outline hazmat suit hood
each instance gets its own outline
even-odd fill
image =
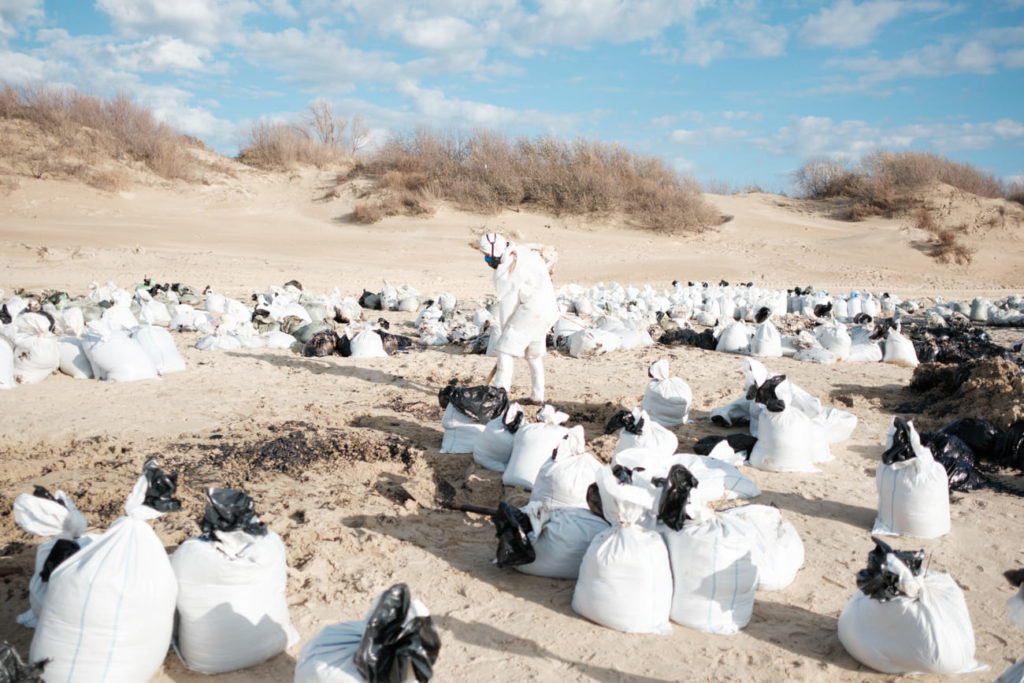
[[[480,251],[484,253],[485,259],[490,266],[495,269],[500,265],[502,258],[510,249],[513,245],[501,235],[497,233],[487,233],[482,236],[480,240],[479,247]]]

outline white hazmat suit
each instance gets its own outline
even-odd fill
[[[546,334],[560,315],[547,264],[535,245],[515,245],[494,232],[481,236],[480,247],[489,265],[495,270],[493,276],[498,303],[498,315],[499,337],[494,347],[497,357],[497,365],[492,385],[509,390],[512,378],[513,358],[525,356],[529,364],[532,382],[531,401],[543,402],[545,393],[543,357],[546,352]]]

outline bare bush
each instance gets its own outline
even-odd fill
[[[932,239],[931,248],[932,256],[941,263],[955,263],[959,265],[967,265],[972,262],[975,249],[964,241],[968,230],[967,226],[963,224],[951,227],[946,227],[941,224],[934,211],[923,206],[918,208],[914,215],[914,227],[929,233]]]
[[[865,180],[863,174],[838,161],[822,158],[818,158],[806,163],[794,173],[794,180],[799,190],[806,196],[816,198],[843,197],[858,197],[862,193]]]
[[[1006,194],[1006,198],[1011,201],[1024,205],[1024,181],[1018,180],[1009,184]]]
[[[365,162],[367,173],[377,178],[379,188],[389,192],[423,191],[428,199],[432,195],[451,201],[466,209],[486,212],[529,206],[558,215],[606,216],[619,212],[638,226],[665,232],[703,230],[720,222],[718,214],[706,203],[696,181],[678,176],[659,159],[639,156],[620,146],[581,139],[567,141],[549,137],[512,139],[490,130],[443,133],[421,128],[411,133],[392,138]],[[419,209],[408,197],[398,199],[406,214]]]

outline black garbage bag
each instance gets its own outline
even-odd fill
[[[440,638],[430,616],[407,619],[411,601],[408,586],[402,582],[386,590],[381,596],[368,620],[360,643],[354,657],[356,668],[369,683],[402,683],[409,667],[419,683],[429,681],[433,675],[433,664],[436,660],[440,649]]]
[[[200,522],[200,528],[204,535],[216,539],[218,532],[242,531],[253,536],[264,536],[268,533],[266,525],[258,520],[255,510],[255,503],[248,495],[241,491],[227,488],[207,488],[206,493],[206,506],[204,515]]]
[[[936,461],[940,462],[946,470],[948,478],[950,491],[969,492],[985,487],[988,482],[987,478],[977,470],[975,454],[967,444],[957,437],[941,432],[924,432],[920,434],[921,443],[930,449]]]
[[[397,352],[411,350],[414,346],[414,340],[407,336],[389,333],[382,329],[373,330],[381,337],[383,348],[389,355],[393,355]]]
[[[52,572],[60,566],[60,564],[76,553],[80,548],[79,543],[74,540],[61,538],[56,540],[45,560],[39,575],[42,582],[48,582]]]
[[[1018,588],[1024,583],[1024,569],[1016,569],[1014,570],[1008,570],[1004,572],[1004,576],[1010,583],[1013,587]]]
[[[339,337],[337,342],[335,350],[337,354],[343,357],[351,357],[351,340],[347,334]]]
[[[746,398],[765,405],[768,412],[783,412],[786,406],[785,401],[777,397],[776,392],[777,387],[786,379],[786,375],[776,375],[765,380],[761,385],[749,387]]]
[[[43,673],[47,660],[31,664],[27,664],[23,661],[13,645],[5,640],[0,646],[0,683],[43,683]]]
[[[461,412],[480,424],[484,424],[505,412],[509,405],[507,393],[504,388],[489,386],[459,387],[453,382],[439,390],[438,397],[440,407],[445,410],[450,402]]]
[[[148,482],[148,486],[144,501],[145,505],[163,513],[181,510],[181,502],[173,497],[176,490],[177,473],[166,474],[158,465],[155,457],[150,457],[144,464],[143,472]]]
[[[592,513],[604,519],[603,510],[603,504],[600,493],[600,489],[596,483],[591,483],[588,487],[586,493],[586,500],[588,508]]]
[[[686,520],[691,518],[685,511],[692,489],[698,485],[698,480],[688,469],[681,465],[677,464],[671,467],[666,478],[655,478],[652,483],[664,489],[659,502],[657,518],[670,528],[677,531],[681,530]]]
[[[676,330],[666,331],[658,340],[659,343],[665,345],[685,345],[707,350],[715,350],[717,345],[717,341],[711,329],[707,329],[701,332],[691,329],[680,328]]]
[[[698,455],[707,455],[723,440],[727,441],[730,446],[736,453],[745,452],[749,455],[758,439],[748,434],[740,433],[724,435],[711,435],[704,437],[697,441],[693,448],[693,452]]]
[[[977,461],[986,461],[990,462],[994,459],[1001,433],[996,427],[986,420],[978,418],[960,418],[948,424],[941,429],[941,433],[957,437],[971,449]]]
[[[1024,420],[1018,420],[1012,424],[1004,431],[999,440],[996,450],[995,464],[1007,467],[1013,467],[1024,471]]]
[[[631,411],[625,410],[621,410],[612,415],[605,427],[604,434],[611,434],[620,429],[624,430],[635,435],[642,434],[645,423],[645,419],[642,417],[636,418]]]
[[[899,576],[885,568],[886,556],[892,552],[916,576],[921,574],[925,554],[923,550],[913,551],[906,551],[894,550],[878,538],[873,536],[876,547],[869,553],[867,567],[859,571],[856,578],[857,586],[863,593],[869,597],[883,602],[902,595],[897,588]]]
[[[897,462],[902,462],[916,457],[910,442],[910,426],[903,418],[897,417],[894,420],[894,431],[890,447],[883,452],[882,458],[882,462],[888,465],[891,465]]]
[[[373,310],[382,310],[381,295],[364,290],[358,301],[359,305],[363,308]]]
[[[643,468],[637,468],[631,469],[622,465],[614,465],[612,468],[612,473],[618,481],[619,484],[632,484],[632,476],[634,471],[642,471]]]
[[[333,355],[336,351],[339,338],[336,332],[332,329],[327,329],[315,333],[304,346],[302,352],[305,357],[323,357]]]
[[[532,525],[528,516],[519,509],[505,502],[500,502],[496,513],[492,516],[492,520],[495,525],[498,542],[496,557],[498,567],[515,566],[532,563],[537,558],[528,535],[532,530]]]
[[[814,306],[813,311],[814,315],[818,318],[822,318],[830,315],[833,309],[833,304],[830,300],[829,302],[822,304],[818,304]]]
[[[44,487],[39,485],[34,485],[33,496],[54,502],[66,508],[64,501],[56,498]]]

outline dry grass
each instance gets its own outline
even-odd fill
[[[5,85],[0,92],[0,119],[26,122],[38,143],[30,150],[4,149],[12,157],[20,151],[24,166],[22,172],[35,177],[78,177],[95,186],[110,190],[124,187],[129,181],[127,173],[94,168],[97,164],[110,159],[124,163],[139,163],[162,178],[193,180],[197,164],[188,147],[204,147],[200,141],[180,134],[169,126],[156,120],[152,112],[123,95],[105,99],[69,90],[44,87],[15,88]]]
[[[566,141],[548,137],[511,139],[492,131],[441,133],[421,128],[413,133],[393,138],[365,162],[366,172],[376,179],[380,190],[397,196],[404,212],[421,210],[418,203],[409,199],[408,192],[427,202],[432,197],[452,201],[464,209],[487,212],[528,207],[560,215],[604,217],[619,213],[638,226],[664,232],[699,231],[720,223],[720,217],[705,201],[699,185],[667,168],[660,159],[636,155],[621,146],[584,140]]]
[[[1008,186],[1006,194],[1006,198],[1011,201],[1024,205],[1024,181],[1015,181]]]
[[[941,263],[955,263],[959,265],[968,265],[972,262],[974,253],[976,249],[970,246],[964,241],[968,230],[967,226],[962,224],[954,227],[945,227],[939,224],[933,211],[925,207],[920,207],[914,216],[915,227],[929,233],[932,237],[932,256]]]
[[[261,121],[253,124],[239,153],[238,160],[252,166],[269,170],[285,170],[297,165],[310,165],[321,168],[346,162],[369,141],[369,130],[360,115],[353,116],[351,122],[335,114],[332,105],[324,100],[316,100],[310,103],[301,121],[290,123]]]
[[[904,152],[898,153],[879,151],[865,157],[858,166],[852,166],[831,160],[821,159],[809,161],[795,173],[796,184],[804,195],[815,198],[841,197],[851,199],[850,218],[857,221],[877,214],[890,217],[906,213],[919,205],[915,195],[921,188],[933,183],[944,183],[978,196],[995,198],[1007,196],[1007,190],[999,179],[966,163],[956,162],[934,154],[919,152]]]

